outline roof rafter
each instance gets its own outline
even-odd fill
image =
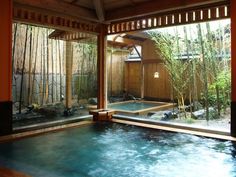
[[[97,16],[96,15],[94,11],[89,9],[78,6],[75,6],[71,4],[62,1],[54,0],[45,0],[41,1],[23,0],[13,0],[14,4],[17,4],[22,5],[25,7],[29,7],[35,8],[42,9],[54,12],[59,13],[73,17],[90,21],[98,22]]]
[[[93,0],[94,5],[96,12],[98,18],[100,22],[103,22],[105,19],[104,13],[104,9],[103,5],[102,0]]]
[[[152,14],[171,10],[175,10],[194,6],[199,5],[205,5],[213,3],[220,2],[229,1],[227,0],[188,0],[190,1],[184,0],[175,0],[159,1],[153,0],[151,1],[145,2],[134,5],[136,6],[131,6],[112,10],[106,12],[105,17],[106,21],[115,21],[127,19],[132,18],[139,16],[151,15]]]

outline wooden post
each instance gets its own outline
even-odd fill
[[[71,42],[66,41],[65,58],[66,56],[66,91],[65,106],[67,111],[71,109],[72,105],[72,67],[73,61],[72,63],[73,59],[73,47]]]
[[[105,25],[101,24],[100,29],[100,33],[97,38],[97,58],[98,76],[97,80],[98,84],[98,91],[97,95],[98,99],[98,103],[97,108],[100,109],[105,109],[106,107],[107,94],[106,69],[106,42],[105,29]]]
[[[236,49],[235,51],[236,45],[236,2],[235,0],[231,0],[230,3],[231,3],[230,6],[231,24],[231,81],[232,85],[231,92],[232,95],[231,100],[231,135],[236,137]]]
[[[12,88],[12,65],[11,61],[12,45],[12,0],[3,0],[5,1],[0,1],[0,23],[1,21],[0,36],[1,41],[0,44],[0,86],[1,84],[0,91],[0,135],[4,135],[9,134],[12,132],[12,98],[11,94]]]

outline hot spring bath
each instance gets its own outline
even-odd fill
[[[184,134],[168,132],[112,123],[98,123],[89,125],[41,135],[22,139],[15,141],[0,144],[0,165],[9,168],[17,170],[36,177],[43,177],[47,176],[52,177],[83,177],[87,176],[98,177],[236,177],[236,144],[230,141],[223,141]]]

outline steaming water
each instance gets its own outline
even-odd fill
[[[89,176],[94,177],[236,177],[236,144],[229,141],[222,141],[190,135],[160,131],[116,124],[96,124],[43,135],[24,139],[8,143],[0,144],[0,166],[3,166],[21,171],[36,177],[85,177]]]

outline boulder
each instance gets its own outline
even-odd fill
[[[205,109],[201,109],[192,113],[193,118],[198,119],[205,119],[206,117],[206,110]],[[209,113],[211,114],[215,112],[215,109],[211,107],[209,109]]]

